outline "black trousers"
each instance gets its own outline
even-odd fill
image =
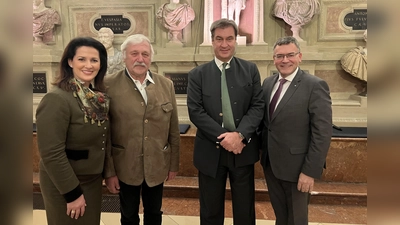
[[[235,225],[255,225],[255,197],[254,174],[254,164],[236,168],[234,165],[234,157],[233,153],[221,150],[219,165],[216,178],[211,177],[204,174],[199,171],[200,208],[200,225],[224,225],[224,214],[225,192],[227,177],[229,177],[232,195],[233,221]]]
[[[308,206],[310,198],[310,194],[305,192],[301,192],[297,190],[297,182],[292,182],[281,180],[275,177],[273,173],[270,165],[268,165],[264,172],[266,179],[271,203],[275,213],[276,219],[276,225],[308,225]]]
[[[149,187],[145,181],[139,186],[134,186],[126,184],[119,180],[120,187],[120,191],[119,195],[120,199],[121,221],[121,225],[139,225],[140,222],[139,215],[140,195],[142,195],[144,221],[144,225],[161,225],[162,221],[162,210],[161,212],[163,189],[163,183],[159,185],[153,187]]]

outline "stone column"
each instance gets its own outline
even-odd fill
[[[268,44],[264,42],[264,7],[263,5],[264,1],[262,0],[254,0],[254,20],[253,25],[254,23],[253,32],[253,40],[251,44],[254,45],[264,45]]]
[[[214,0],[203,0],[205,1],[204,16],[204,26],[203,31],[204,29],[203,39],[203,43],[199,46],[207,46],[211,45],[212,41],[211,36],[209,29],[211,25],[214,20],[213,16],[213,8]],[[221,0],[216,0],[219,1]]]

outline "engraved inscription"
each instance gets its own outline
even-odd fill
[[[103,15],[98,19],[94,21],[94,27],[97,31],[98,30],[103,27],[107,27],[111,29],[114,33],[115,34],[123,34],[123,31],[129,30],[131,26],[131,22],[128,18],[123,18],[122,15]]]
[[[344,18],[344,24],[350,27],[352,27],[353,30],[363,30],[367,29],[367,9],[355,9],[353,13],[351,13],[347,14]]]
[[[47,85],[46,74],[44,73],[33,73],[33,93],[47,93]]]
[[[175,93],[176,94],[187,94],[188,75],[187,73],[165,73],[165,77],[166,77],[172,80],[174,85]]]

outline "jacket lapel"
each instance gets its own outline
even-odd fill
[[[271,121],[276,117],[285,106],[292,97],[297,90],[301,83],[302,72],[299,67],[299,69],[295,77],[288,88],[281,100],[278,104],[272,116]]]

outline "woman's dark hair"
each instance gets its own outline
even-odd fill
[[[63,53],[60,63],[59,69],[59,73],[55,80],[53,84],[64,90],[68,91],[72,90],[69,84],[70,79],[74,77],[73,72],[71,67],[69,66],[68,61],[73,59],[75,55],[78,48],[83,46],[95,48],[99,53],[100,61],[100,67],[99,71],[97,75],[94,79],[94,85],[96,90],[104,92],[105,90],[104,79],[107,69],[107,51],[102,43],[90,37],[78,37],[73,39],[72,39],[66,47]]]

